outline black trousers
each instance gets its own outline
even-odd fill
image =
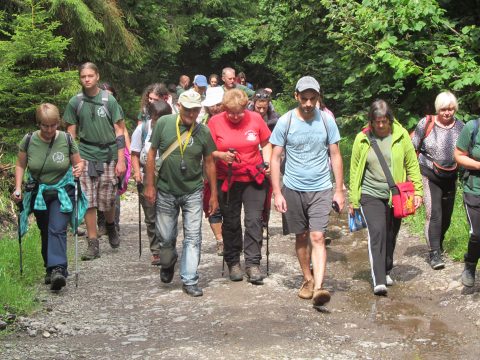
[[[386,275],[390,272],[393,267],[393,256],[396,244],[396,240],[401,224],[401,219],[398,219],[393,216],[393,210],[388,203],[388,199],[380,199],[366,194],[362,194],[360,202],[361,206],[361,210],[364,216],[367,225],[368,235],[368,245],[369,257],[373,282],[373,286],[382,285],[386,285]]]
[[[477,263],[480,258],[480,196],[475,195],[467,193],[464,193],[464,202],[466,210],[467,216],[470,226],[470,235],[467,252],[464,256],[464,259],[466,262]]]
[[[452,179],[447,179],[439,177],[430,169],[422,166],[421,168],[424,191],[424,203],[426,211],[425,234],[430,250],[435,251],[443,251],[443,243],[445,235],[450,225],[454,206],[456,187],[456,177]]]
[[[240,255],[243,243],[245,263],[246,267],[260,264],[262,242],[263,238],[262,233],[262,214],[266,193],[266,188],[264,184],[259,185],[255,182],[234,182],[231,187],[229,197],[229,202],[227,206],[227,193],[220,193],[219,198],[220,209],[223,217],[222,233],[224,245],[224,258],[228,265],[232,265],[240,262]],[[242,204],[244,209],[244,223],[245,229],[243,238],[242,235],[241,218]],[[219,181],[218,188],[220,189],[223,181]]]

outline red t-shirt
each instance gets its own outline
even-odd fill
[[[237,159],[232,165],[232,173],[236,181],[245,182],[249,182],[253,180],[246,168],[249,166],[255,166],[262,163],[262,158],[259,149],[259,144],[269,140],[271,132],[263,119],[258,113],[246,110],[243,118],[239,123],[235,124],[229,120],[226,111],[212,117],[208,122],[208,126],[218,151],[226,152],[230,148],[236,149]],[[217,160],[216,165],[218,179],[225,179],[227,176],[228,164],[222,160]]]

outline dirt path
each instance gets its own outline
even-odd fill
[[[433,272],[424,260],[426,248],[422,242],[402,231],[396,253],[393,275],[395,282],[387,297],[376,297],[372,294],[365,232],[349,235],[344,219],[332,215],[329,235],[334,239],[328,249],[328,264],[326,286],[334,295],[325,313],[315,310],[309,301],[299,299],[296,294],[302,281],[294,252],[294,239],[281,235],[281,218],[273,211],[270,232],[270,275],[263,286],[254,286],[245,281],[234,283],[221,276],[221,258],[215,255],[215,245],[208,224],[204,222],[203,244],[200,270],[200,285],[204,290],[204,297],[192,298],[182,293],[177,267],[174,281],[170,284],[160,283],[158,268],[149,265],[149,254],[145,231],[143,257],[138,260],[137,209],[136,194],[129,193],[122,205],[122,245],[118,251],[110,250],[107,240],[102,240],[102,258],[81,264],[79,287],[75,288],[72,276],[63,292],[52,295],[44,285],[40,292],[43,309],[30,318],[19,318],[20,332],[0,339],[0,359],[229,359],[235,357],[269,359],[313,358],[322,359],[478,359],[480,324],[480,282],[467,295],[459,281],[462,265],[448,261],[446,269]]]

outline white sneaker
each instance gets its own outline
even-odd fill
[[[374,294],[379,296],[386,295],[387,293],[387,288],[383,283],[382,285],[378,285],[374,287]]]
[[[394,282],[390,275],[387,274],[386,277],[386,284],[387,286],[391,286],[395,283]]]

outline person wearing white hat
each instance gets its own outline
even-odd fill
[[[327,256],[325,241],[325,234],[331,207],[338,211],[343,209],[345,200],[343,189],[343,163],[338,143],[340,139],[338,128],[332,116],[316,107],[320,94],[320,85],[312,76],[304,76],[296,83],[295,96],[299,106],[280,117],[270,137],[270,143],[274,146],[270,165],[275,209],[283,214],[284,224],[284,234],[292,233],[296,234],[296,248],[297,256],[305,280],[297,296],[306,299],[312,299],[314,306],[325,305],[330,299],[330,292],[323,287]],[[285,151],[285,169],[283,179],[283,189],[280,185],[281,154]],[[329,163],[329,152],[335,179],[335,190],[332,190]],[[313,266],[313,275],[310,267],[310,261]]]
[[[150,140],[151,146],[147,156],[144,197],[150,203],[156,203],[156,233],[160,246],[159,252],[161,269],[160,276],[162,282],[167,283],[172,281],[174,273],[174,267],[177,260],[176,242],[178,233],[178,217],[182,209],[184,239],[180,270],[180,276],[183,283],[183,289],[189,296],[203,296],[203,291],[198,285],[199,276],[197,271],[200,259],[200,252],[202,239],[203,177],[202,161],[210,187],[211,195],[208,212],[210,214],[214,213],[218,207],[215,163],[211,153],[217,149],[207,126],[194,122],[202,106],[200,94],[192,90],[188,90],[179,96],[179,115],[174,114],[163,116],[158,120]],[[155,173],[155,158],[158,150],[163,161],[156,175]],[[153,182],[157,174],[156,184]]]

